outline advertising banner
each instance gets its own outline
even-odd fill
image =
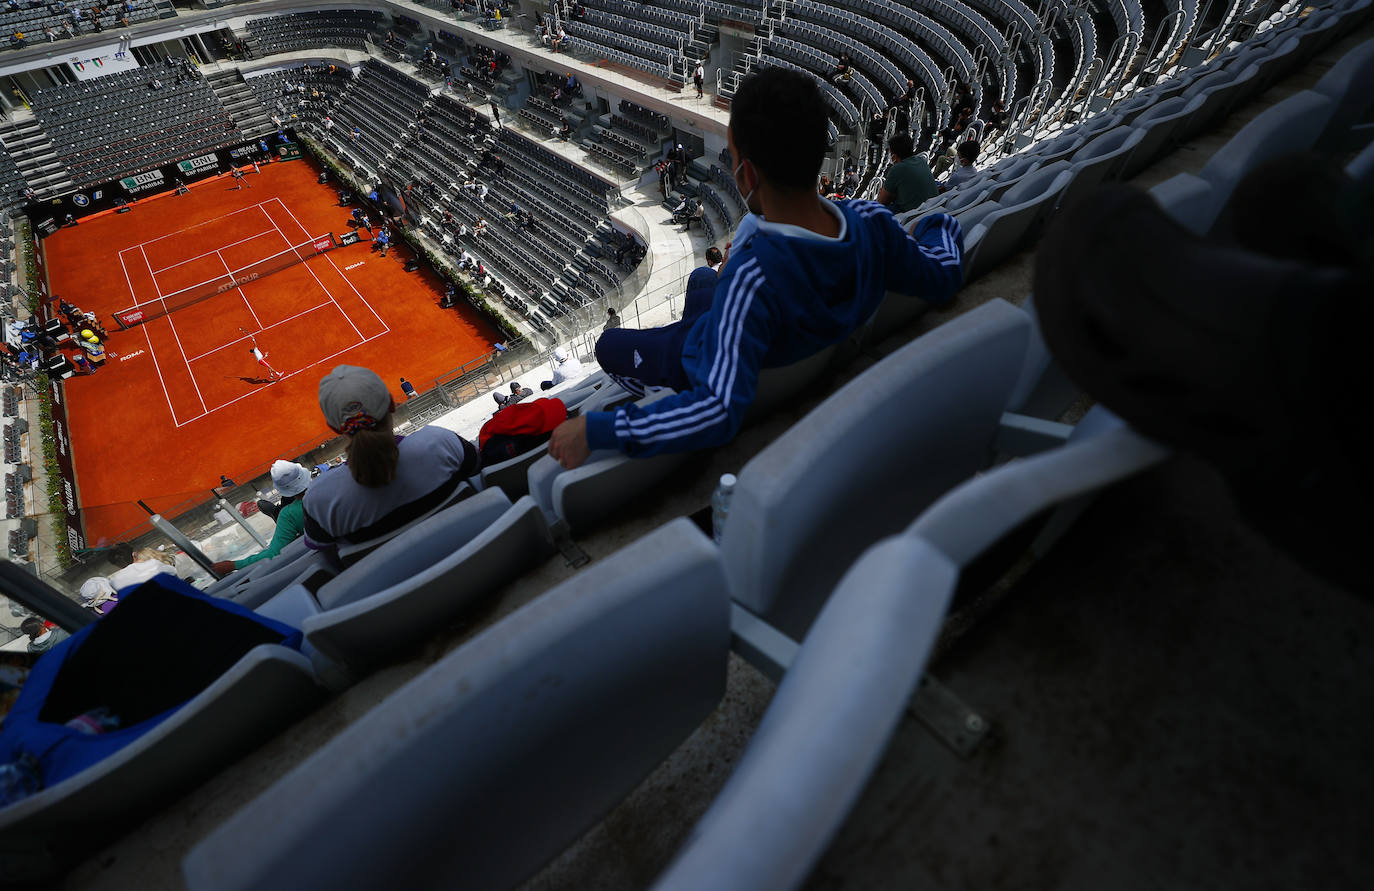
[[[50,199],[29,204],[24,209],[33,225],[33,231],[42,237],[47,237],[63,226],[77,222],[83,217],[132,203],[141,198],[171,190],[180,182],[188,184],[214,175],[228,172],[233,166],[242,166],[254,158],[266,158],[269,152],[293,149],[299,157],[299,148],[292,141],[270,148],[265,140],[240,144],[169,163]]]
[[[49,485],[58,485],[63,509],[63,518],[67,532],[68,545],[72,553],[85,548],[86,544],[82,519],[79,508],[74,467],[69,440],[63,381],[54,377],[47,384],[51,401],[51,418],[56,457],[60,480],[50,480]]]

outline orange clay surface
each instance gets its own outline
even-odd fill
[[[278,457],[292,457],[331,437],[317,405],[317,383],[336,364],[362,365],[377,371],[401,402],[401,375],[424,391],[436,377],[490,350],[498,332],[464,304],[459,311],[438,308],[440,281],[428,272],[405,273],[409,249],[394,247],[385,259],[373,252],[363,229],[363,240],[218,294],[126,331],[118,330],[111,313],[140,304],[151,316],[160,310],[159,297],[218,278],[321,235],[347,233],[348,210],[338,206],[334,187],[316,183],[317,169],[304,160],[263,165],[261,174],[249,173],[240,192],[228,175],[197,183],[186,196],[166,195],[140,201],[130,213],[95,217],[55,233],[43,243],[51,293],[97,314],[110,331],[106,345],[113,355],[94,375],[72,377],[65,383],[70,435],[87,538],[93,547],[134,529],[148,519],[137,499],[162,512],[207,497],[223,473],[239,481]],[[274,382],[250,352],[253,339],[282,378]]]

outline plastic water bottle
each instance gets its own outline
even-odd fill
[[[734,488],[737,482],[737,478],[734,474],[726,473],[721,476],[719,484],[711,500],[712,514],[712,527],[713,537],[716,543],[720,543],[729,511]]]
[[[40,765],[32,755],[24,753],[15,761],[0,765],[0,807],[14,803],[32,795],[42,788]]]
[[[101,706],[71,719],[64,725],[87,735],[99,735],[117,729],[120,724],[120,719],[109,707]]]

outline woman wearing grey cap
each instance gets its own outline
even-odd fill
[[[446,503],[465,479],[481,471],[477,448],[446,428],[427,426],[403,437],[393,434],[394,401],[381,377],[369,369],[341,364],[320,381],[319,402],[329,427],[347,437],[348,474],[336,471],[321,476],[310,489],[304,501],[305,543],[316,550],[375,541],[396,533]]]

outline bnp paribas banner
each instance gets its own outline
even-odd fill
[[[141,199],[173,190],[179,182],[187,184],[249,164],[253,160],[263,160],[271,155],[299,157],[299,150],[291,136],[284,141],[275,135],[264,140],[239,144],[168,163],[50,199],[25,206],[25,213],[33,223],[34,231],[45,238],[62,226],[86,216],[126,205],[134,205]]]
[[[132,53],[115,44],[105,47],[89,49],[80,54],[75,54],[67,58],[68,67],[78,80],[88,80],[112,73],[135,69],[141,67]]]

